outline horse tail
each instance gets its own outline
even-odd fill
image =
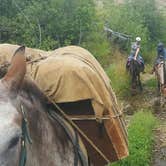
[[[136,71],[135,60],[133,58],[130,63],[130,72],[132,77],[135,77],[136,75]]]

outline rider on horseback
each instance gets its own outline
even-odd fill
[[[164,44],[161,42],[159,42],[157,46],[157,56],[155,60],[153,68],[152,73],[155,71],[155,67],[156,67],[162,62],[160,61],[166,60],[166,49],[164,48]]]
[[[164,48],[164,44],[160,42],[157,46],[157,57],[155,61],[155,65],[158,65],[162,60],[166,60],[166,49]]]
[[[131,51],[129,56],[127,60],[126,67],[127,71],[129,69],[130,63],[132,59],[136,60],[140,65],[141,69],[142,72],[144,69],[144,61],[142,57],[139,52],[140,52],[140,44],[141,38],[140,37],[136,37],[136,41],[132,43],[131,47]]]

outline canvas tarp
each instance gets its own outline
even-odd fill
[[[20,45],[4,44],[0,44],[0,65],[4,63],[5,61],[10,62],[12,56],[16,50],[19,46]],[[26,47],[25,56],[26,54],[27,59],[32,59],[32,60],[42,57],[48,56],[51,53],[48,51],[49,52],[38,49],[34,49]]]
[[[94,57],[90,53],[84,49],[80,47],[72,46],[60,48],[52,52],[48,58],[36,64],[32,68],[31,75],[40,86],[41,89],[51,98],[57,103],[77,101],[87,99],[92,99],[92,104],[94,108],[96,117],[101,118],[103,114],[113,107],[112,103],[116,103],[115,97],[110,85],[110,81],[101,67]],[[114,116],[113,112],[111,116]]]
[[[35,54],[32,58],[40,57],[40,53],[41,54],[48,56],[47,58],[38,62],[29,64],[28,67],[28,72],[36,82],[37,84],[48,97],[56,103],[60,103],[78,101],[86,99],[90,99],[95,113],[96,119],[101,120],[104,115],[109,115],[110,119],[104,121],[104,125],[106,129],[110,139],[114,147],[118,159],[122,159],[128,155],[127,137],[124,122],[122,118],[120,110],[118,107],[115,95],[111,87],[109,79],[100,65],[94,57],[86,50],[80,47],[76,46],[70,46],[53,50],[55,51],[46,52],[38,50],[26,49],[26,55],[30,55],[32,56],[35,51]],[[10,46],[7,53],[1,52],[1,44],[0,46],[0,55],[5,54],[9,54],[11,55],[17,46]]]

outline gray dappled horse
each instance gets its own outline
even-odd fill
[[[133,93],[134,89],[135,91],[138,85],[140,91],[142,91],[143,87],[142,89],[142,86],[140,78],[140,72],[144,70],[142,69],[141,65],[137,62],[137,60],[132,59],[130,62],[128,70],[129,70],[131,78],[131,89]]]
[[[21,46],[15,53],[12,59],[11,66],[8,71],[6,75],[0,80],[0,166],[88,166],[88,160],[86,155],[81,148],[78,142],[81,140],[75,131],[73,135],[69,132],[68,126],[61,116],[55,113],[56,117],[54,120],[49,114],[49,102],[45,95],[41,92],[33,82],[29,80],[24,78],[26,71],[26,64],[24,55],[25,51],[25,47]]]

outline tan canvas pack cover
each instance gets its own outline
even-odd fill
[[[121,159],[128,156],[128,152],[127,137],[123,119],[122,118],[121,113],[118,107],[115,95],[110,85],[110,81],[102,68],[95,58],[86,50],[80,47],[74,46],[70,46],[53,50],[55,51],[46,52],[39,50],[27,48],[26,55],[32,56],[32,59],[43,56],[48,56],[48,58],[40,61],[36,63],[33,63],[28,66],[28,72],[33,78],[46,95],[54,101],[54,102],[59,103],[78,101],[86,99],[90,99],[94,110],[96,119],[100,121],[103,116],[107,115],[111,118],[108,120],[104,120],[104,126],[110,140],[111,140],[117,159],[113,159],[116,160]],[[0,55],[6,56],[8,53],[9,57],[10,57],[18,46],[8,45],[5,49],[4,45],[0,45]],[[112,160],[108,153],[106,155],[109,160]]]
[[[15,51],[19,46],[20,45],[6,44],[0,44],[0,65],[4,63],[5,62],[10,62],[10,60]],[[27,59],[32,60],[33,60],[43,57],[43,58],[47,56],[52,52],[50,51],[45,51],[38,49],[34,49],[26,47],[26,49],[25,54]]]

